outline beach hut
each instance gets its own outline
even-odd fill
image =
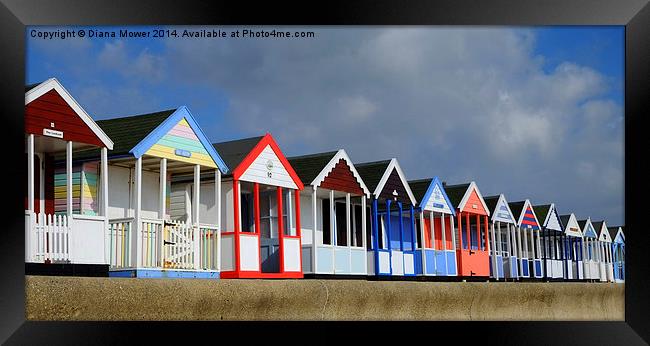
[[[490,243],[490,277],[497,280],[506,279],[518,279],[518,269],[516,219],[512,212],[504,195],[500,195],[490,196],[484,198],[486,204],[491,214],[490,221],[489,237]]]
[[[457,276],[456,255],[456,246],[454,238],[452,225],[455,214],[455,209],[448,197],[438,177],[433,178],[407,181],[418,203],[415,212],[416,240],[415,267],[417,275],[436,276]]]
[[[599,261],[599,277],[601,282],[614,282],[613,274],[612,255],[611,251],[612,239],[610,235],[605,220],[597,222],[594,222],[593,225],[598,235],[598,239],[596,244]]]
[[[541,223],[542,229],[541,234],[543,278],[547,280],[552,279],[558,280],[565,278],[568,265],[565,246],[566,241],[561,220],[558,214],[554,203],[549,204],[534,206],[533,209],[536,215],[543,222]]]
[[[583,242],[583,234],[579,224],[574,214],[572,213],[567,215],[562,215],[559,217],[564,228],[565,240],[565,247],[566,251],[565,255],[567,259],[567,270],[565,279],[570,280],[584,280],[583,249],[584,251]]]
[[[119,117],[97,121],[98,125],[115,141],[114,149],[108,156],[108,183],[111,187],[107,200],[108,232],[107,248],[111,277],[166,277],[219,278],[219,222],[214,215],[199,212],[198,200],[208,198],[215,200],[219,190],[202,191],[199,183],[185,197],[194,201],[186,212],[179,214],[174,211],[175,202],[171,198],[171,181],[175,176],[194,175],[194,183],[198,182],[201,172],[211,174],[213,186],[219,184],[221,174],[227,172],[227,168],[198,125],[189,109],[184,106],[178,108],[152,113]],[[93,163],[97,157],[96,151],[90,150],[78,153],[76,159],[79,164]]]
[[[300,191],[304,189],[302,182],[286,158],[271,134],[267,133],[262,136],[223,142],[213,144],[214,148],[223,158],[230,170],[223,178],[222,187],[222,203],[225,207],[221,209],[222,226],[222,259],[221,278],[302,278],[301,227],[301,204]]]
[[[597,247],[598,236],[590,218],[577,221],[583,233],[584,240],[583,247],[584,258],[583,262],[584,268],[584,279],[589,280],[599,280],[600,276],[598,252],[598,245]]]
[[[108,263],[105,247],[107,179],[106,168],[107,151],[113,149],[113,142],[56,78],[51,78],[43,82],[26,86],[24,122],[26,147],[25,146],[27,173],[25,184],[25,260],[27,273],[72,273],[107,275]],[[73,165],[73,158],[79,150],[97,149],[100,164]]]
[[[608,227],[608,229],[611,239],[613,239],[611,247],[612,255],[613,268],[614,282],[621,283],[625,281],[625,237],[622,225],[617,227]]]
[[[356,169],[371,192],[371,228],[368,255],[368,274],[376,276],[415,276],[415,225],[414,210],[416,201],[405,176],[396,159],[388,160],[355,164]]]
[[[490,272],[489,265],[488,217],[490,216],[490,212],[475,182],[453,185],[442,184],[456,212],[457,225],[452,224],[456,245],[456,251],[459,276],[466,277],[472,277],[489,278]]]
[[[370,192],[345,151],[341,150],[300,156],[289,157],[288,161],[302,181],[312,188],[302,190],[300,197],[301,213],[302,267],[304,275],[367,275],[366,233],[370,223],[370,206],[365,199],[370,197]]]
[[[517,219],[518,232],[519,236],[518,243],[520,266],[520,277],[527,278],[543,278],[541,259],[540,224],[530,201],[527,199],[523,201],[509,203],[510,208]]]

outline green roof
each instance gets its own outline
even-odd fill
[[[600,220],[602,221],[592,222],[592,225],[594,229],[595,230],[597,235],[600,236],[600,234],[602,227],[604,221]]]
[[[466,184],[446,185],[443,184],[446,193],[454,207],[457,208],[468,189],[471,183],[464,183]]]
[[[109,119],[96,121],[97,124],[114,143],[113,150],[108,151],[109,158],[111,157],[127,155],[131,149],[132,149],[177,110],[175,109],[170,109],[164,111]],[[95,148],[93,149],[82,150],[74,153],[73,158],[81,160],[91,158],[99,158],[100,154],[100,150]],[[56,159],[62,159],[66,157],[64,154],[59,158],[57,155]]]
[[[544,205],[532,206],[535,213],[539,220],[543,223],[546,219],[550,210],[551,206],[551,204],[548,204]]]
[[[581,230],[585,231],[584,230],[587,220],[586,219],[584,220],[578,220],[578,223],[581,229]]]
[[[353,165],[372,194],[377,187],[389,164],[390,164],[390,160],[382,160],[384,161],[379,161],[356,164]]]
[[[410,188],[416,200],[421,202],[422,204],[422,200],[433,180],[432,178],[428,178],[424,179],[414,180],[408,181],[408,183]]]
[[[260,136],[256,137],[253,137],[235,140],[216,143],[212,144],[226,164],[229,169],[227,176],[232,174],[232,173],[241,163],[244,159],[261,140],[264,136]]]
[[[337,151],[333,151],[331,152],[327,152],[291,157],[287,158],[287,159],[294,170],[301,180],[306,184],[310,184],[320,173],[331,160],[336,155]]]
[[[518,221],[522,213],[524,205],[525,205],[525,201],[516,201],[518,202],[514,202],[508,203],[508,204],[514,216]]]
[[[488,196],[483,198],[487,206],[489,211],[491,214],[495,213],[495,211],[500,195],[495,195],[493,196]]]

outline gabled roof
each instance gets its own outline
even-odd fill
[[[345,160],[353,175],[368,198],[370,196],[370,192],[354,165],[344,150],[340,149],[341,150],[328,152],[297,156],[287,158],[287,159],[302,181],[314,186],[319,186],[334,168],[341,158]]]
[[[524,221],[526,211],[529,207],[531,211],[540,230],[542,226],[536,213],[529,199],[525,199],[527,200],[509,203],[509,206],[518,220],[516,225],[522,225]]]
[[[620,227],[616,226],[614,227],[607,227],[607,231],[608,231],[612,240],[614,240],[618,234],[619,228]]]
[[[583,237],[582,231],[579,224],[576,219],[575,215],[572,213],[565,215],[561,215],[559,216],[563,226],[564,226],[564,233],[569,236],[572,236]],[[577,224],[575,225],[579,228],[577,234],[570,229],[571,220]]]
[[[490,216],[491,212],[485,203],[484,199],[476,183],[473,181],[467,184],[447,185],[443,184],[448,196],[450,200],[456,208],[462,211],[467,201],[471,195],[472,189],[476,190],[482,205],[488,216]]]
[[[113,137],[116,143],[114,151],[109,155],[115,157],[119,156],[132,155],[137,158],[143,155],[175,126],[180,120],[185,119],[196,136],[209,155],[223,173],[228,172],[228,167],[222,158],[212,146],[187,107],[182,106],[176,109],[172,109],[151,113],[132,116],[122,117],[98,121],[98,125]],[[92,153],[81,153],[75,158],[83,158],[84,155],[92,155]]]
[[[601,241],[608,242],[612,242],[614,238],[612,238],[608,231],[606,222],[607,221],[604,220],[596,222],[593,223],[594,227],[596,230],[598,238]]]
[[[363,163],[359,163],[355,164],[357,171],[361,176],[369,190],[373,193],[377,187],[382,177],[386,171],[391,161],[392,160],[382,160],[384,161],[379,161]]]
[[[544,204],[546,205],[541,205],[533,206],[533,211],[534,209],[535,215],[541,220],[545,220],[541,222],[544,224],[548,217],[548,215],[551,209],[551,204]]]
[[[593,223],[592,223],[590,218],[588,218],[584,220],[579,220],[578,223],[582,231],[584,237],[585,236],[586,238],[588,229],[587,225],[592,227],[595,234],[595,238],[599,237],[598,236],[598,231],[594,228]]]
[[[416,205],[417,201],[414,196],[403,172],[400,167],[396,158],[392,158],[391,160],[355,164],[357,170],[372,193],[376,198],[381,192],[394,168],[395,169],[407,194],[412,205]],[[380,176],[380,180],[376,181],[377,176]],[[368,183],[367,179],[371,179],[371,183]],[[374,188],[370,187],[374,184]]]
[[[508,211],[513,222],[515,222],[516,217],[515,217],[506,200],[504,194],[500,194],[498,195],[489,196],[483,198],[492,216],[493,222],[496,218],[497,222],[501,220],[505,221],[505,218],[498,217],[499,213],[496,209],[499,204],[499,200],[503,199],[503,203],[506,207]]]
[[[450,200],[453,204],[455,208],[457,208],[467,191],[471,183],[462,184],[450,185],[443,184],[445,190]]]
[[[269,146],[288,174],[298,190],[302,190],[304,187],[303,183],[282,152],[270,133],[266,133],[263,137],[254,137],[231,141],[222,142],[213,144],[214,148],[220,152],[230,169],[231,176],[235,179],[239,179],[267,146]]]
[[[226,164],[230,169],[230,175],[234,169],[239,166],[246,157],[265,136],[256,136],[258,137],[253,137],[235,140],[216,143],[212,144],[222,157]]]
[[[107,149],[112,150],[114,144],[110,137],[105,133],[85,110],[72,96],[56,78],[51,78],[41,83],[27,85],[25,88],[25,105],[27,105],[51,90],[55,90],[75,112],[79,117],[91,130],[104,145]]]
[[[449,199],[445,190],[440,181],[438,177],[430,178],[416,180],[412,180],[408,181],[409,186],[416,200],[419,201],[419,208],[426,208],[430,198],[433,193],[435,186],[439,186],[442,196],[447,204],[452,215],[455,215],[455,210],[454,206]]]

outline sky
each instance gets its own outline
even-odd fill
[[[314,32],[314,38],[138,38],[84,37],[45,39],[31,36],[32,29],[54,32],[67,29],[91,31],[148,30],[220,30],[228,32],[246,29],[272,31],[273,27],[27,27],[26,83],[36,83],[55,76],[96,120],[158,111],[186,105],[211,141],[217,142],[271,133],[287,157],[344,148],[354,163],[397,158],[408,180],[437,176],[449,184],[475,181],[484,196],[503,193],[510,202],[530,199],[533,205],[555,203],[560,214],[575,213],[579,219],[605,220],[610,226],[624,223],[624,26],[484,27],[393,26],[389,27],[296,27],[275,29]]]

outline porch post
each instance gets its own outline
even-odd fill
[[[284,272],[284,231],[283,208],[283,191],[282,187],[277,187],[277,203],[278,225],[279,251],[279,272],[282,273]]]
[[[217,222],[216,243],[217,241],[216,248],[217,248],[216,255],[216,270],[221,272],[221,234],[222,230],[221,225],[221,172],[218,167],[215,171],[215,202],[217,213],[216,224]]]
[[[361,198],[362,200],[362,244],[364,251],[367,251],[367,232],[366,227],[367,229],[366,218],[366,196],[364,193]],[[364,254],[364,267],[367,273],[367,255]]]
[[[66,209],[68,217],[71,217],[73,213],[73,208],[72,185],[72,141],[67,141],[66,146]],[[68,219],[69,224],[71,221],[71,219]]]
[[[416,236],[415,233],[415,226],[414,222],[415,222],[414,214],[414,210],[412,204],[410,207],[410,215],[411,223],[410,221],[411,233],[411,240],[412,238],[411,246],[411,250],[414,251],[415,251]]]
[[[131,251],[132,255],[131,258],[134,259],[133,265],[137,268],[142,267],[143,261],[141,256],[142,252],[142,239],[141,232],[142,234],[141,215],[141,195],[142,185],[141,181],[142,177],[142,158],[138,157],[136,160],[135,171],[135,213],[134,221],[135,225],[133,235],[134,238],[131,243],[132,245]]]
[[[426,256],[425,247],[426,243],[425,238],[424,236],[427,231],[425,228],[424,215],[424,211],[422,208],[420,211],[420,231],[421,229],[420,236],[421,241],[420,245],[421,249],[422,275],[426,275],[427,271],[426,264]],[[434,264],[435,262],[435,256],[434,258]]]
[[[452,248],[455,252],[456,248],[456,241],[454,235],[453,237],[454,224],[454,220],[453,215],[450,214],[449,216],[450,222],[450,233],[452,236]],[[444,221],[443,219],[443,231],[445,231]]]
[[[303,268],[302,255],[302,246],[301,223],[301,219],[300,214],[301,216],[300,203],[300,189],[294,190],[295,204],[295,234],[298,238],[299,242],[299,257],[300,261],[299,266],[301,273]],[[291,214],[291,212],[289,209],[289,219]]]
[[[194,180],[193,203],[194,225],[193,230],[193,234],[194,242],[193,240],[194,254],[193,258],[194,260],[194,269],[200,269],[201,263],[201,250],[200,227],[200,220],[199,216],[200,208],[200,187],[201,183],[200,178],[200,165],[196,164],[194,167]]]
[[[312,264],[313,266],[312,271],[315,275],[317,267],[317,188],[314,184],[312,192],[312,226],[313,224],[312,231],[312,251],[311,255],[312,259]],[[321,243],[323,238],[321,236]]]
[[[490,248],[489,240],[488,239],[489,235],[488,224],[488,219],[486,215],[483,216],[484,220],[484,225],[485,237],[484,235],[485,251],[489,252]]]
[[[101,194],[102,198],[101,203],[101,215],[108,219],[108,210],[107,212],[108,206],[108,173],[109,175],[107,164],[107,148],[102,146],[101,151],[101,170],[100,174],[101,180]]]
[[[159,194],[159,219],[164,220],[166,211],[166,193],[167,159],[163,157],[160,161]]]
[[[435,234],[435,226],[433,214],[435,212],[431,211],[429,213],[430,229],[428,230],[430,234],[431,248],[436,251],[436,247],[435,242],[436,241]],[[424,234],[425,230],[423,226],[422,229],[422,233],[421,237],[422,241],[422,247],[424,248],[426,244],[424,237]],[[434,258],[434,262],[435,264],[435,260]],[[424,222],[423,225],[424,227]]]
[[[374,252],[373,254],[374,266],[374,274],[377,275],[379,274],[379,257],[378,259],[379,249],[378,251],[379,246],[378,237],[379,237],[378,212],[378,201],[376,197],[373,197],[371,210],[373,221],[371,225],[371,229],[373,237],[372,238],[373,244],[372,244]]]
[[[523,258],[522,260],[523,253],[522,248],[521,229],[517,226],[515,229],[513,225],[513,228],[516,239],[516,242],[517,252],[519,264],[519,275],[522,276],[523,274]]]
[[[27,146],[28,146],[28,209],[32,214],[34,211],[34,152],[34,134],[29,134]]]
[[[494,222],[492,222],[491,227],[491,234],[492,244],[491,249],[493,260],[493,270],[494,276],[497,280],[499,279],[498,272],[497,263],[497,259],[495,237],[495,231]]]
[[[403,223],[403,207],[401,202],[398,202],[399,222],[398,221],[399,229],[399,230],[400,251],[404,252],[403,228],[404,230]]]
[[[463,250],[462,231],[462,212],[460,211],[459,210],[457,215],[458,221],[458,233],[459,249],[462,250]]]
[[[351,228],[352,230],[351,223],[351,212],[350,207],[351,197],[350,193],[346,193],[346,241],[347,247],[351,247]]]
[[[335,201],[334,200],[334,190],[330,190],[329,194],[330,204],[329,202],[330,214],[330,238],[332,245],[332,246],[336,246],[337,242],[336,238],[335,225],[335,218],[334,205]],[[332,251],[332,255],[333,261],[332,263],[336,263],[334,261],[335,258],[334,255],[334,251]]]

